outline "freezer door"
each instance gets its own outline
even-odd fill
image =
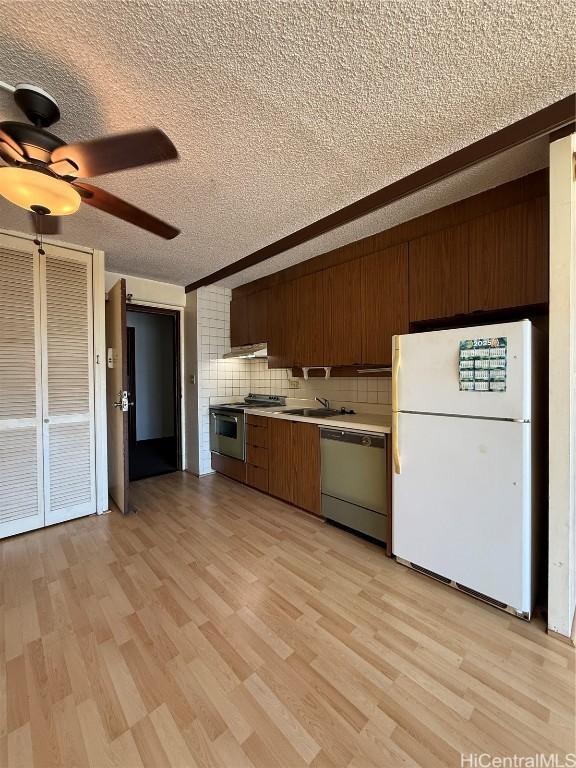
[[[397,409],[401,411],[479,416],[521,420],[529,420],[531,416],[531,373],[532,325],[528,320],[518,322],[412,334],[395,337],[395,347],[400,346],[398,373],[395,377],[397,392]],[[507,339],[506,372],[506,392],[485,391],[460,391],[459,363],[460,341],[486,339],[503,336]]]
[[[531,545],[530,424],[451,417],[402,414],[398,418],[401,474],[393,474],[393,551],[395,555],[519,610],[529,612],[531,608]]]

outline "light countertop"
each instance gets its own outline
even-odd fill
[[[272,410],[268,408],[262,409],[254,408],[245,410],[245,413],[273,418],[311,423],[327,427],[333,427],[371,433],[386,434],[391,433],[391,417],[386,415],[365,413],[338,415],[326,418],[318,417],[308,417],[282,413],[283,409]],[[288,410],[295,406],[287,406],[284,410]]]

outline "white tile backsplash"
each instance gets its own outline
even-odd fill
[[[333,403],[339,405],[350,403],[362,407],[362,411],[367,411],[366,405],[378,406],[374,412],[391,413],[391,380],[387,377],[332,377],[328,379],[315,377],[307,379],[297,378],[298,388],[290,388],[290,371],[283,369],[268,370],[266,360],[246,360],[250,373],[250,391],[285,395],[291,398],[299,398],[311,400],[318,396],[327,398]]]

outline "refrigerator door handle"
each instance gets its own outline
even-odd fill
[[[396,335],[394,338],[393,361],[392,384],[392,413],[393,417],[392,424],[392,451],[394,470],[395,474],[400,474],[401,470],[398,429],[399,420],[398,415],[398,379],[400,367],[401,350],[400,341],[400,336]]]
[[[393,360],[392,379],[392,411],[394,412],[398,411],[398,380],[400,365],[400,352],[401,348],[400,343],[400,336],[394,336]]]
[[[401,469],[398,434],[398,427],[399,415],[397,411],[393,412],[392,435],[392,450],[394,471],[397,475],[401,474]]]

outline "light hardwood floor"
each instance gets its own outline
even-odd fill
[[[125,518],[116,513],[80,520],[0,542],[1,569],[0,766],[44,768],[48,766],[250,768],[437,766],[460,766],[460,753],[523,754],[567,752],[574,749],[574,650],[546,636],[541,620],[528,624],[466,597],[386,559],[380,548],[222,477],[197,478],[181,473],[139,482],[133,487],[138,514]]]

